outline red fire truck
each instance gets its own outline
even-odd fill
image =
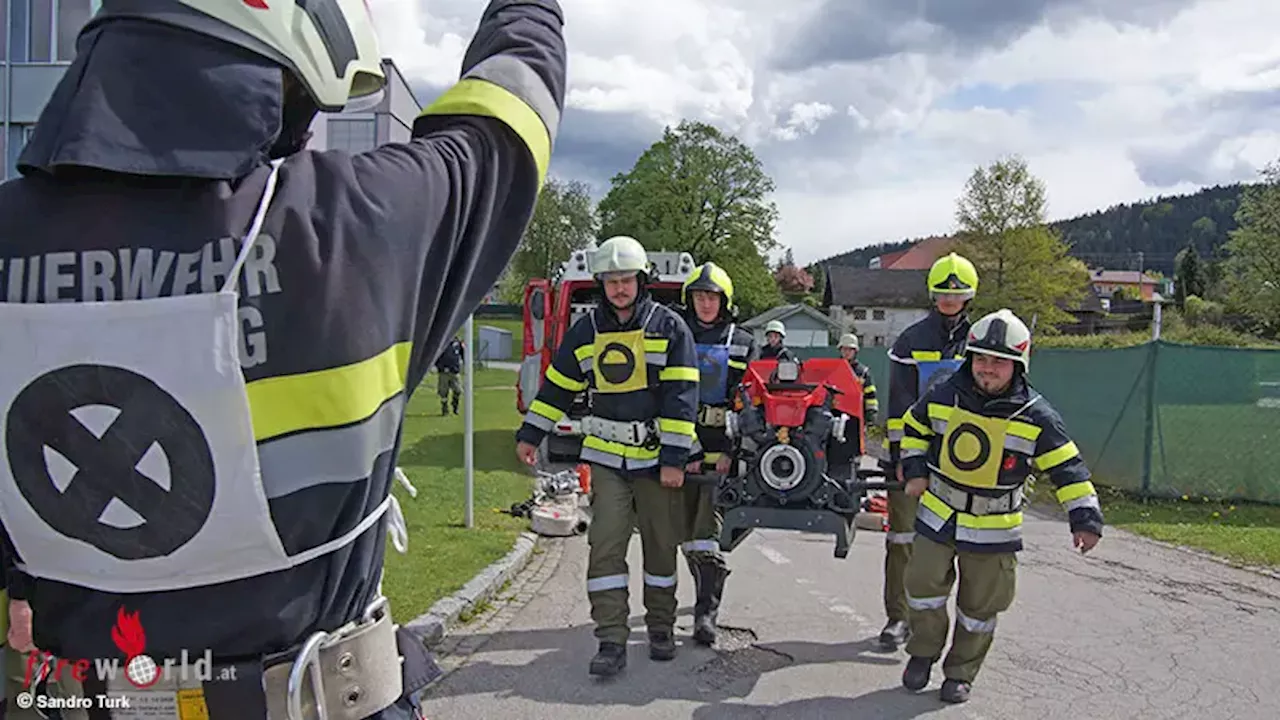
[[[589,260],[595,249],[593,244],[575,252],[552,279],[534,278],[525,286],[523,307],[523,342],[516,397],[518,412],[525,413],[540,387],[552,358],[569,327],[593,309],[600,295],[589,267]],[[588,393],[584,392],[576,398],[570,411],[549,435],[538,456],[542,461],[552,464],[577,463],[582,440],[580,421],[589,406]],[[651,295],[659,302],[672,305],[679,303],[683,283],[696,267],[692,255],[682,252],[649,252],[648,257],[655,270],[649,286]]]

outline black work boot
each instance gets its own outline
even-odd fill
[[[890,620],[880,634],[878,640],[882,648],[886,650],[895,650],[906,642],[910,635],[910,630],[906,621],[900,620]]]
[[[931,658],[912,656],[908,661],[902,676],[903,686],[912,691],[919,691],[926,687],[929,683],[932,667],[936,660]]]
[[[716,637],[716,625],[719,607],[721,603],[725,581],[730,572],[728,569],[709,561],[698,564],[695,569],[696,586],[697,592],[695,604],[694,639],[699,645],[710,646],[714,644]]]
[[[590,662],[589,674],[596,676],[612,676],[617,674],[626,667],[627,660],[626,653],[626,648],[624,644],[609,642],[601,642],[597,653]]]
[[[674,659],[676,652],[676,647],[673,630],[669,628],[649,628],[648,633],[650,648],[650,659],[658,661],[668,661]]]
[[[949,678],[945,679],[940,690],[940,699],[944,702],[956,704],[967,702],[969,698],[972,687],[971,683],[959,680]]]

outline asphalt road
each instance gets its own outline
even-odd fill
[[[689,639],[693,584],[681,562],[679,656],[669,664],[648,660],[641,617],[638,537],[631,547],[633,631],[628,667],[620,678],[599,682],[586,674],[595,647],[584,586],[587,550],[584,538],[553,541],[525,570],[494,609],[446,642],[448,675],[427,691],[427,716],[433,720],[466,718],[584,720],[631,718],[714,720],[777,718],[905,719],[926,716],[981,719],[1180,718],[1275,718],[1280,704],[1280,582],[1112,530],[1087,558],[1071,550],[1066,524],[1046,517],[1028,517],[1025,530],[1029,548],[1021,556],[1018,600],[1001,619],[995,644],[967,705],[945,706],[937,699],[940,671],[926,691],[913,695],[899,686],[904,655],[875,651],[873,641],[881,625],[882,534],[860,531],[846,560],[834,559],[829,537],[777,531],[757,532],[732,553],[719,648],[699,648]]]

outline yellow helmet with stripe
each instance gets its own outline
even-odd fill
[[[725,298],[724,311],[731,313],[735,311],[733,282],[726,271],[714,263],[708,262],[695,269],[686,280],[682,288],[681,302],[687,306],[689,302],[689,290],[700,290],[719,293]]]
[[[941,294],[950,295],[958,295],[967,299],[974,298],[978,285],[978,272],[971,261],[953,252],[937,260],[930,269],[927,280],[928,289],[931,297]]]

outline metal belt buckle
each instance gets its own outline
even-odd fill
[[[302,710],[302,685],[305,676],[310,678],[315,698],[317,716],[318,720],[325,720],[328,716],[324,695],[323,674],[320,664],[320,650],[332,640],[338,640],[347,632],[361,625],[375,621],[375,614],[387,607],[389,600],[384,596],[380,596],[370,603],[363,612],[359,623],[353,623],[340,628],[332,633],[318,631],[312,634],[303,645],[290,670],[287,686],[287,705],[289,720],[305,720]]]

